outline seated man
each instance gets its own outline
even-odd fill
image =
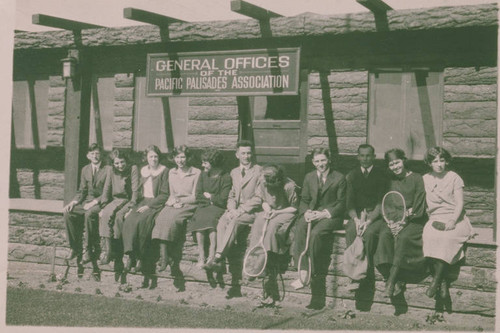
[[[357,158],[361,166],[354,169],[346,175],[347,189],[346,205],[350,219],[346,226],[346,239],[347,247],[350,246],[356,237],[356,225],[363,234],[363,238],[369,265],[367,275],[367,282],[374,282],[374,273],[373,256],[377,248],[377,244],[380,227],[386,224],[381,215],[381,202],[388,185],[387,177],[382,168],[374,166],[375,152],[373,146],[367,144],[363,144],[358,147],[358,153]],[[360,281],[352,281],[347,288],[351,291],[359,289]],[[366,210],[367,217],[365,222],[360,221],[361,212]]]
[[[83,259],[83,263],[91,261],[93,268],[93,276],[96,281],[100,281],[100,271],[97,263],[100,253],[99,220],[98,214],[101,209],[100,204],[100,200],[107,174],[107,168],[102,165],[101,160],[101,148],[96,144],[92,144],[88,150],[87,157],[90,163],[82,168],[80,188],[72,201],[63,208],[68,240],[71,250],[68,260],[77,258],[78,272],[79,277],[83,276],[82,249],[84,245]],[[82,236],[84,239],[84,243],[82,247]]]
[[[307,224],[312,223],[309,245],[309,254],[312,263],[311,282],[311,290],[312,296],[310,304],[305,307],[312,309],[321,309],[325,306],[326,294],[326,279],[333,243],[333,231],[342,227],[345,205],[345,193],[346,185],[344,175],[330,168],[330,151],[325,148],[315,148],[312,153],[312,162],[316,169],[305,176],[302,192],[302,196],[299,206],[299,216],[295,232],[295,262],[298,263],[300,255],[305,249],[307,234]],[[302,287],[300,280],[296,280],[291,285],[297,289]],[[306,276],[305,267],[297,267],[300,275]]]
[[[237,145],[236,156],[240,162],[239,166],[231,171],[230,175],[232,179],[232,187],[229,194],[226,212],[220,217],[217,229],[217,245],[214,260],[206,264],[203,268],[210,269],[221,269],[222,258],[227,255],[229,266],[229,270],[232,276],[232,286],[228,291],[226,298],[241,297],[241,289],[240,282],[242,275],[242,263],[250,226],[254,222],[255,216],[255,212],[259,210],[262,202],[261,198],[256,195],[256,190],[258,186],[261,175],[261,166],[257,165],[252,162],[252,144],[248,141],[240,141]]]

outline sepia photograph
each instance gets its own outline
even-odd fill
[[[109,328],[237,331],[496,331],[498,163],[498,2],[491,0],[140,0],[8,0],[0,8],[7,24],[2,29],[4,79],[2,120],[4,167],[3,197],[5,253],[2,259],[5,330],[10,332],[76,328],[94,331]]]

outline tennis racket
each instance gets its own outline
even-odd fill
[[[407,216],[405,199],[401,193],[397,191],[390,191],[384,195],[382,202],[382,214],[385,220],[391,229],[395,237],[402,228],[405,223],[406,216]],[[398,227],[394,231],[393,227]]]
[[[308,252],[309,248],[309,244],[311,229],[311,224],[313,223],[307,223],[306,245],[304,251],[300,254],[298,262],[298,267],[297,269],[299,277],[300,282],[305,286],[309,284],[311,279],[311,274],[312,266],[311,259]],[[303,267],[303,261],[307,266],[306,272],[307,272],[306,276],[304,276],[300,273],[305,269],[301,268]]]
[[[243,270],[245,274],[251,277],[257,277],[261,275],[264,271],[266,267],[268,255],[263,242],[269,221],[271,219],[265,219],[262,229],[262,233],[258,243],[249,250],[246,254],[244,260],[243,266]]]
[[[278,297],[279,298],[274,300],[278,301],[283,301],[285,297],[285,285],[284,280],[282,274],[278,272],[275,276],[275,281],[274,279],[271,283],[273,283]],[[263,299],[265,299],[271,296],[272,298],[272,295],[268,293],[268,284],[269,284],[271,280],[271,275],[266,275],[262,280]]]

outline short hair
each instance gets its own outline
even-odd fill
[[[266,187],[282,187],[284,184],[285,178],[283,169],[278,166],[274,164],[270,164],[263,166],[261,173],[263,177],[264,183]]]
[[[144,159],[147,163],[147,156],[149,152],[153,152],[156,153],[160,158],[161,152],[157,145],[150,145],[148,146],[147,146],[144,152]]]
[[[185,145],[179,145],[181,146],[177,146],[172,150],[171,159],[175,164],[174,158],[178,155],[183,153],[186,157],[186,164],[187,166],[191,166],[192,159],[193,155],[191,149]]]
[[[127,153],[125,151],[114,148],[111,152],[110,155],[111,162],[114,162],[114,159],[118,158],[120,159],[124,159],[128,164],[129,160],[129,157]]]
[[[450,153],[445,149],[441,147],[437,146],[436,147],[432,147],[428,149],[426,153],[424,158],[424,162],[428,165],[430,165],[433,160],[438,156],[440,156],[447,162],[445,163],[450,163],[452,159],[452,157]]]
[[[312,150],[311,155],[312,159],[314,159],[314,156],[322,154],[325,155],[330,161],[330,151],[328,148],[324,147],[317,147]]]
[[[253,145],[251,141],[247,140],[240,140],[237,142],[236,149],[239,149],[241,147],[248,147],[253,148]]]
[[[88,148],[88,152],[91,152],[97,150],[100,152],[102,152],[102,148],[96,143],[92,143]]]
[[[201,157],[202,162],[208,162],[213,167],[221,167],[224,159],[222,153],[218,150],[214,148],[207,148],[202,152]]]
[[[363,149],[369,148],[371,149],[373,154],[375,154],[375,149],[372,145],[368,144],[361,144],[360,146],[359,144],[357,151],[359,155],[360,150]]]
[[[407,156],[406,158],[405,152],[401,149],[397,148],[393,148],[385,152],[384,157],[386,164],[390,164],[389,163],[391,160],[391,156],[389,155],[394,155],[395,159],[401,159],[406,167]]]

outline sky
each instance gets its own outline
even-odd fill
[[[123,8],[132,7],[157,13],[191,22],[221,20],[247,19],[247,17],[230,11],[230,0],[10,0],[15,2],[15,30],[36,31],[54,30],[55,28],[46,27],[32,24],[31,19],[33,14],[44,14],[109,27],[113,27],[137,25],[145,24],[123,18]],[[248,0],[246,1],[275,12],[284,16],[294,16],[305,12],[309,12],[328,15],[348,13],[364,12],[369,11],[354,0]],[[495,0],[385,0],[386,3],[396,10],[401,9],[474,4],[495,2]]]

